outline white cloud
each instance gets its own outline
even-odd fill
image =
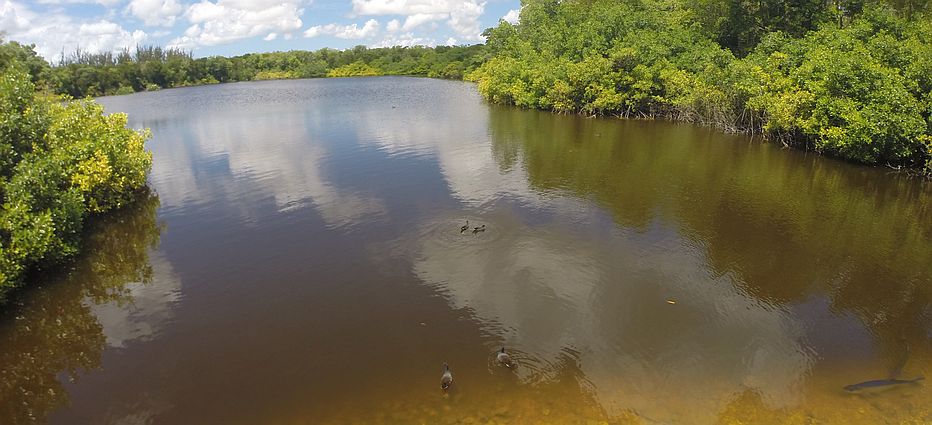
[[[352,0],[352,14],[358,16],[402,15],[406,17],[403,30],[407,31],[427,22],[444,20],[460,39],[471,41],[481,41],[479,17],[483,14],[486,2],[479,0]]]
[[[369,19],[361,28],[356,24],[346,25],[330,24],[313,26],[304,32],[304,37],[311,38],[322,35],[328,35],[343,39],[356,39],[367,38],[373,36],[378,32],[379,24],[375,19]]]
[[[409,32],[398,35],[392,35],[384,37],[383,39],[369,46],[375,48],[401,46],[405,47],[418,46],[427,46],[432,47],[438,44],[433,38],[419,37],[415,36],[413,32]]]
[[[38,0],[37,3],[42,4],[60,5],[63,4],[99,4],[105,6],[113,6],[119,3],[124,0]]]
[[[172,26],[181,13],[183,9],[177,0],[132,0],[126,8],[126,11],[143,22],[146,26]]]
[[[409,31],[425,23],[430,22],[441,20],[448,18],[449,14],[438,14],[416,13],[418,14],[411,15],[407,17],[402,28],[403,31]]]
[[[90,52],[117,50],[125,47],[132,48],[142,42],[155,42],[170,47],[188,49],[231,43],[244,39],[289,40],[296,36],[317,37],[324,35],[342,39],[367,39],[369,45],[419,45],[460,44],[481,41],[479,20],[485,11],[486,0],[351,0],[351,17],[361,17],[357,23],[320,23],[319,16],[312,16],[313,24],[308,28],[302,16],[310,0],[0,0],[0,30],[8,34],[7,38],[37,45],[37,51],[48,59],[55,60],[64,48],[66,54],[77,48]],[[93,17],[73,15],[73,8],[62,4],[108,4],[107,9]],[[129,24],[122,23],[121,18],[131,18]],[[506,18],[517,13],[511,10]]]
[[[36,52],[48,60],[55,60],[63,51],[66,55],[78,48],[84,51],[92,53],[115,51],[125,48],[132,48],[148,39],[147,33],[141,30],[129,31],[120,25],[105,19],[81,22],[58,12],[41,14],[33,11],[28,7],[9,0],[3,0],[0,4],[0,30],[7,31],[7,38],[36,45]]]
[[[299,30],[303,24],[300,18],[304,11],[299,0],[217,0],[215,1],[203,0],[189,6],[184,16],[192,24],[182,36],[176,38],[169,43],[170,47],[192,48],[198,46],[209,46],[227,43],[246,38],[269,34],[273,32],[283,34],[287,37],[291,32]]]
[[[519,20],[520,10],[518,9],[512,9],[507,12],[501,19],[512,24],[517,24]]]
[[[455,8],[450,14],[449,26],[460,35],[469,40],[482,40],[479,18],[484,12],[485,2],[479,3],[472,1],[465,1],[457,4]]]
[[[9,1],[3,1],[0,5],[0,30],[11,32],[26,29],[29,25],[29,19],[23,16],[24,12],[20,6]]]
[[[131,33],[124,29],[118,24],[104,20],[98,22],[79,24],[77,35],[79,40],[83,40],[86,42],[81,46],[84,50],[101,52],[115,50],[125,47],[132,47],[144,41],[147,37],[146,32],[139,30],[135,30]]]

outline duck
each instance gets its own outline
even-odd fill
[[[466,224],[461,227],[461,233],[463,233],[467,230],[469,229],[469,224],[468,220],[466,220]]]
[[[443,363],[443,373],[441,377],[441,382],[440,386],[443,391],[447,391],[452,385],[453,381],[453,377],[450,369],[447,363]]]
[[[484,225],[473,228],[473,232],[474,234],[476,233],[483,232],[486,230],[486,226]]]
[[[505,350],[504,345],[497,354],[496,358],[498,363],[508,368],[512,368],[514,364],[509,354]]]

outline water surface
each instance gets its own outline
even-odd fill
[[[916,180],[689,125],[567,116],[486,105],[468,83],[387,77],[242,83],[179,89],[100,99],[109,112],[128,112],[131,126],[151,128],[154,163],[150,179],[155,196],[90,226],[88,252],[69,267],[33,277],[36,290],[25,292],[0,320],[0,423],[112,424],[135,423],[591,423],[864,423],[932,422],[932,393],[927,382],[870,395],[845,394],[843,386],[899,373],[903,379],[932,373],[932,186]],[[493,352],[504,344],[519,362],[514,372],[493,365]],[[455,391],[444,397],[438,388],[442,361],[454,369]],[[459,233],[465,220],[488,231]]]

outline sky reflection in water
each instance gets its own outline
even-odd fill
[[[52,423],[184,422],[198,419],[234,423],[478,421],[518,422],[610,420],[681,423],[809,419],[823,421],[930,420],[930,392],[922,385],[868,399],[841,393],[841,386],[889,374],[909,346],[906,375],[930,374],[930,263],[932,256],[932,189],[921,183],[690,126],[582,118],[487,106],[466,83],[406,78],[371,78],[229,84],[100,99],[110,111],[128,111],[133,126],[153,129],[154,168],[150,180],[158,194],[161,243],[146,260],[152,282],[125,287],[130,304],[87,301],[108,346],[76,383],[66,384],[71,406],[53,411]],[[505,344],[520,362],[512,379],[489,365],[485,355]],[[459,391],[449,400],[438,397],[439,364],[450,361]],[[479,234],[458,232],[465,219],[490,230]],[[82,281],[95,271],[79,270],[73,278]],[[19,346],[13,342],[2,349],[14,355]]]

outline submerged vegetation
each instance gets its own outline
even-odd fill
[[[103,213],[131,203],[146,183],[146,176],[151,164],[151,156],[143,147],[147,134],[126,128],[127,118],[124,114],[105,115],[101,106],[90,100],[63,102],[64,98],[36,90],[35,81],[40,81],[47,70],[38,65],[32,49],[13,43],[0,45],[0,211],[0,299],[21,283],[24,273],[34,267],[54,263],[75,254],[79,248],[83,224],[90,214]]]
[[[862,163],[932,170],[932,20],[922,14],[929,4],[924,1],[871,2],[767,0],[749,3],[723,0],[684,1],[672,0],[611,1],[607,0],[524,0],[518,25],[503,22],[486,32],[491,58],[468,76],[484,96],[494,102],[555,111],[602,115],[669,118],[712,125],[731,131],[760,133],[783,142]]]

